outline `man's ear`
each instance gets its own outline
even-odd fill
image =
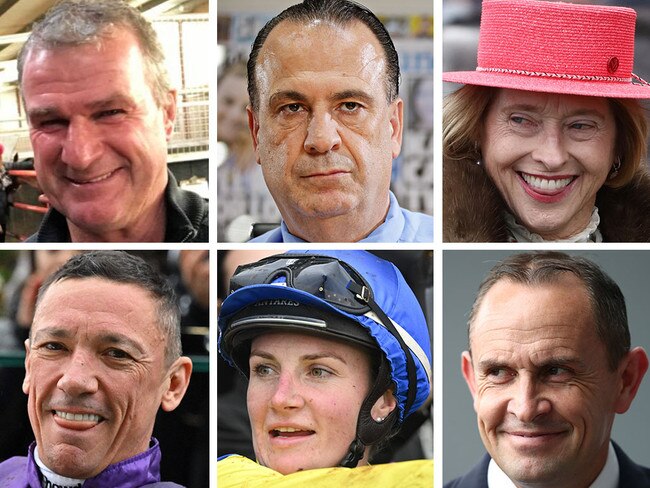
[[[371,415],[373,419],[382,418],[386,418],[397,406],[397,401],[393,393],[392,387],[390,388],[376,401],[371,410]]]
[[[169,369],[166,384],[166,388],[162,395],[161,405],[162,409],[167,412],[174,410],[180,403],[188,387],[192,370],[192,361],[187,356],[182,356],[175,361]]]
[[[25,362],[25,375],[22,387],[23,392],[28,395],[30,386],[31,378],[30,373],[31,375],[30,352],[30,340],[26,339],[24,343],[26,353]]]
[[[620,377],[620,388],[615,406],[615,411],[620,414],[624,413],[629,409],[631,404],[635,397],[642,380],[648,368],[649,364],[648,356],[642,347],[636,347],[628,352],[626,356],[621,361],[617,373]]]
[[[461,359],[461,367],[463,376],[466,382],[472,396],[474,400],[474,407],[476,402],[476,395],[477,389],[475,376],[472,362],[471,353],[468,351],[463,351]]]
[[[394,159],[398,157],[401,151],[403,126],[403,102],[401,98],[398,98],[390,104],[391,113],[389,121],[391,130],[391,136],[392,158]]]
[[[164,102],[162,107],[164,119],[164,127],[167,141],[169,142],[171,138],[176,117],[177,103],[177,92],[175,89],[171,89],[167,94],[167,100]]]
[[[258,136],[259,128],[259,124],[256,114],[250,104],[246,108],[247,111],[249,130],[252,138],[254,151],[255,153],[257,163],[261,165],[261,161],[259,153]]]

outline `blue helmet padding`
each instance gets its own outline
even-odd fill
[[[228,296],[223,303],[218,321],[220,331],[219,342],[219,351],[226,360],[232,364],[231,358],[221,349],[221,338],[231,316],[251,304],[267,299],[289,299],[337,313],[356,321],[368,330],[386,356],[391,367],[391,376],[396,385],[395,396],[397,400],[401,420],[419,408],[429,395],[430,385],[425,367],[415,355],[411,353],[415,363],[417,380],[415,401],[408,412],[404,412],[408,389],[408,380],[405,356],[398,342],[384,326],[365,316],[361,316],[342,311],[323,300],[301,290],[272,284],[263,284],[243,287]],[[338,250],[306,251],[290,251],[291,254],[316,254],[334,257],[348,264],[364,277],[372,289],[375,300],[388,317],[407,331],[425,352],[431,365],[431,342],[425,318],[419,303],[399,271],[393,264],[365,251],[355,250]]]

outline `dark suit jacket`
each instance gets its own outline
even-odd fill
[[[650,488],[650,469],[639,465],[633,462],[622,450],[616,443],[613,443],[619,465],[619,488]],[[488,488],[487,479],[487,474],[490,458],[487,453],[476,466],[466,474],[444,485],[444,488]]]

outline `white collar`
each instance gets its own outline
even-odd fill
[[[40,471],[41,477],[41,486],[55,486],[63,488],[78,488],[82,486],[85,480],[83,479],[75,479],[62,476],[54,472],[43,463],[38,454],[38,446],[36,446],[34,452],[34,459]]]
[[[505,220],[508,231],[512,238],[511,242],[548,242],[573,243],[602,242],[602,236],[598,228],[600,221],[598,209],[595,206],[589,222],[584,230],[566,239],[561,239],[550,241],[546,241],[540,235],[530,232],[527,228],[516,222],[515,218],[510,212],[505,212]]]
[[[606,463],[598,476],[594,481],[589,488],[617,488],[618,486],[620,469],[617,457],[611,442],[610,441]],[[501,469],[493,459],[491,459],[488,468],[487,478],[489,488],[516,488],[516,486]]]

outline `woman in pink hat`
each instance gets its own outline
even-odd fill
[[[444,106],[444,194],[443,237],[445,241],[486,242],[595,242],[650,241],[650,178],[646,166],[648,125],[640,99],[650,99],[650,85],[633,74],[635,11],[627,8],[528,0],[483,0],[477,66],[475,71],[443,73],[443,80],[466,85],[447,97]]]

